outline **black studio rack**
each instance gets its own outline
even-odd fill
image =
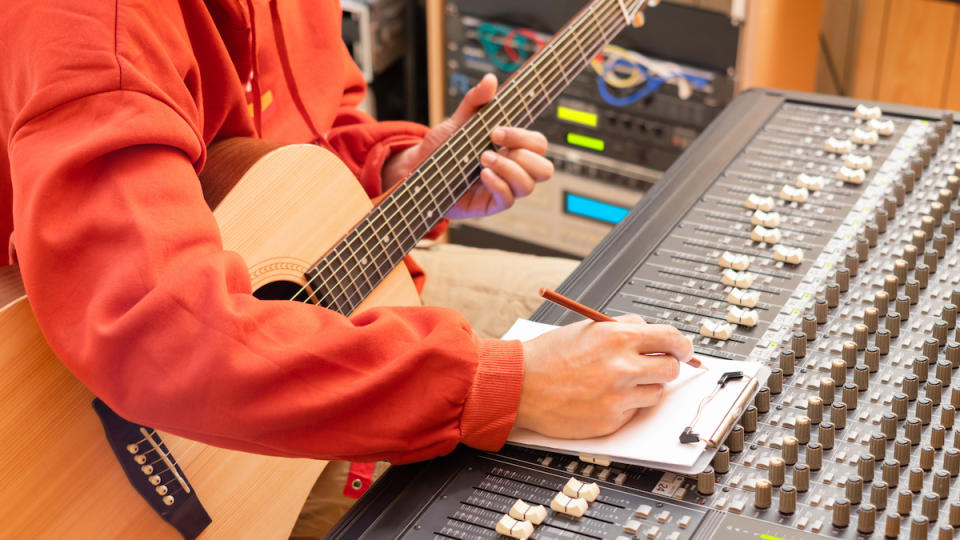
[[[960,293],[960,253],[954,240],[960,216],[960,131],[947,111],[883,104],[862,104],[846,98],[753,89],[736,98],[563,284],[559,291],[608,314],[637,313],[652,321],[672,323],[692,337],[696,350],[716,356],[768,364],[771,376],[705,472],[689,477],[621,464],[591,463],[573,457],[508,447],[496,454],[463,449],[429,462],[392,468],[333,530],[331,539],[398,538],[410,539],[499,538],[494,526],[517,499],[546,505],[570,477],[600,485],[600,497],[578,518],[551,511],[531,539],[652,539],[955,538],[960,530],[960,438],[954,416],[960,404],[960,347],[956,322]],[[577,317],[546,303],[532,319],[562,325]],[[730,268],[731,255],[749,267]]]

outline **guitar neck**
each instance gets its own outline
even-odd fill
[[[528,127],[591,61],[627,24],[641,8],[646,0],[594,0],[583,9],[519,70],[501,86],[493,100],[461,127],[444,143],[428,157],[391,193],[312,268],[308,275],[335,276],[349,267],[351,276],[362,272],[360,279],[320,280],[335,283],[313,293],[322,305],[348,315],[445,215],[478,179],[480,170],[479,157],[482,152],[493,147],[488,135],[498,126]]]

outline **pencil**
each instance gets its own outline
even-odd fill
[[[542,287],[539,291],[540,296],[549,301],[592,320],[599,322],[617,322],[615,319],[571,299],[556,292]],[[687,362],[691,367],[699,368],[702,366],[702,362],[696,358],[692,358]]]

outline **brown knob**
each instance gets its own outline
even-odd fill
[[[950,189],[946,188],[937,189],[937,201],[941,207],[941,213],[945,207],[949,207],[951,203],[953,198],[953,194]]]
[[[810,341],[816,338],[818,326],[816,319],[813,315],[808,315],[803,318],[802,325],[802,330],[806,337],[808,341]]]
[[[903,276],[902,281],[896,274],[888,275],[884,278],[883,291],[887,295],[888,299],[895,299],[898,295],[898,291],[900,284],[906,281],[906,262],[902,261],[902,272]],[[895,271],[897,270],[898,266],[901,262],[898,260],[895,266]]]
[[[749,433],[756,431],[757,425],[757,420],[758,412],[755,406],[751,405],[746,408],[741,419],[741,424],[746,432]]]
[[[928,425],[932,419],[932,406],[933,404],[931,399],[927,397],[917,399],[915,409],[916,419],[917,417],[922,425]]]
[[[950,503],[949,508],[949,519],[950,525],[956,527],[960,526],[960,500],[955,500]]]
[[[796,488],[798,492],[806,492],[809,488],[809,482],[810,468],[805,464],[798,464],[794,467],[793,476],[793,484]]]
[[[730,457],[730,449],[725,445],[721,445],[718,450],[713,459],[712,464],[714,471],[718,474],[724,474],[729,471]]]
[[[951,481],[951,478],[948,472],[944,470],[937,470],[934,474],[933,478],[932,489],[940,499],[948,499]]]
[[[891,487],[896,487],[898,484],[900,471],[899,464],[895,459],[887,459],[883,461],[881,468],[881,474],[883,482],[884,482]]]
[[[939,344],[937,340],[933,337],[929,337],[924,339],[922,354],[928,358],[935,361],[938,355],[939,351]]]
[[[898,462],[900,466],[907,466],[909,463],[911,448],[911,444],[908,438],[897,438],[894,443],[894,459]]]
[[[908,270],[914,269],[916,265],[919,251],[914,245],[908,244],[903,248],[902,258],[906,261]]]
[[[876,332],[879,326],[879,310],[875,307],[868,307],[864,309],[864,324],[868,332],[872,334]]]
[[[875,470],[875,464],[874,457],[870,454],[862,454],[859,459],[857,465],[857,472],[858,476],[864,479],[868,482],[872,480]]]
[[[863,504],[857,514],[857,532],[861,534],[873,534],[873,529],[877,524],[877,509],[871,504]]]
[[[834,387],[843,385],[846,380],[846,372],[847,366],[843,359],[834,359],[831,363],[831,376],[829,377]],[[831,389],[831,394],[834,394]],[[820,380],[823,382],[824,379]],[[855,359],[854,364],[855,366]]]
[[[885,233],[887,229],[889,219],[889,215],[887,211],[883,208],[878,208],[874,215],[874,224],[876,225],[878,232]]]
[[[960,305],[960,289],[954,289],[951,293],[950,303],[956,305]],[[957,207],[958,213],[960,213],[960,207]]]
[[[895,194],[885,197],[883,204],[883,208],[887,215],[889,219],[893,219],[896,217],[897,209],[897,199]]]
[[[850,501],[851,504],[860,504],[862,496],[863,480],[859,475],[852,475],[847,478],[845,489],[846,498]]]
[[[890,311],[885,319],[885,328],[888,332],[890,338],[895,338],[899,336],[901,315],[896,311]],[[878,347],[880,347],[882,354],[883,348],[878,342]],[[905,299],[905,297],[900,297]]]
[[[945,428],[941,425],[935,425],[931,427],[930,438],[930,445],[936,450],[942,449],[945,441]]]
[[[896,300],[896,310],[899,315],[900,321],[906,321],[909,319],[910,309],[910,298],[906,296],[898,296]],[[888,317],[888,324],[889,322],[889,315]],[[889,328],[889,324],[887,327]]]
[[[914,278],[919,285],[919,289],[927,289],[929,282],[929,276],[931,272],[930,267],[926,263],[922,263],[917,265],[916,269],[914,271]]]
[[[843,387],[842,400],[847,410],[853,410],[857,408],[858,404],[858,386],[853,383],[846,383]],[[845,418],[846,414],[844,410],[843,415]]]
[[[822,299],[818,299],[814,306],[814,315],[818,324],[824,324],[827,322],[828,312],[828,306],[826,300]]]
[[[833,511],[833,526],[840,528],[847,527],[849,524],[850,510],[850,501],[845,498],[840,498],[835,501]]]
[[[900,515],[895,512],[886,513],[884,534],[886,538],[898,538],[900,533]]]
[[[770,374],[768,378],[767,385],[771,394],[777,395],[781,393],[783,388],[783,374],[781,369],[775,367],[770,370]]]
[[[811,422],[809,417],[805,415],[801,415],[796,418],[794,426],[794,430],[795,436],[799,444],[807,444],[810,439],[810,426]]]
[[[894,264],[894,275],[896,279],[898,287],[906,282],[909,265],[907,261],[903,259],[897,259]],[[897,297],[897,293],[890,294],[890,290],[884,288],[893,299]]]
[[[878,350],[880,355],[885,355],[889,353],[890,347],[891,332],[885,328],[877,331],[875,339],[875,345]],[[887,318],[889,318],[891,314],[888,313]]]
[[[906,394],[898,393],[893,396],[892,403],[892,411],[896,416],[898,420],[902,420],[906,418],[908,402]]]
[[[785,478],[785,463],[783,459],[779,457],[771,457],[769,461],[768,478],[770,484],[776,487],[783,485]]]
[[[804,333],[799,332],[792,335],[791,347],[795,357],[797,358],[801,358],[805,357],[806,351],[806,338]]]
[[[755,404],[757,413],[765,413],[769,411],[771,398],[770,389],[764,385],[758,392],[755,397]]]
[[[928,530],[929,522],[927,518],[922,516],[914,516],[911,520],[911,528],[909,540],[928,540]]]
[[[902,206],[905,202],[906,192],[907,194],[906,186],[902,182],[898,181],[894,183],[893,198],[897,207]]]
[[[945,353],[945,360],[951,363],[952,368],[960,367],[960,343],[954,342],[948,342],[946,346]]]
[[[823,377],[820,381],[819,395],[822,401],[825,405],[829,405],[833,403],[834,395],[834,389],[836,385],[835,381],[830,377]]]
[[[878,347],[874,346],[870,346],[865,349],[864,362],[870,374],[879,371],[879,360],[880,352]]]
[[[936,427],[951,426],[955,423],[955,408],[948,404],[943,404],[940,410],[940,421],[939,426],[935,426],[931,429],[935,429]],[[933,435],[933,431],[931,431],[931,438]]]
[[[931,215],[921,217],[921,230],[923,234],[924,240],[932,238],[934,230],[937,225],[934,218]],[[925,241],[919,245],[915,244],[919,249],[923,249]]]
[[[860,392],[866,391],[869,387],[869,370],[867,365],[859,365],[854,368],[854,383]]]
[[[791,376],[794,374],[795,362],[794,354],[792,350],[786,350],[781,352],[780,357],[780,368],[782,372],[785,376]]]
[[[954,540],[954,527],[946,524],[941,524],[938,528],[937,540]]]
[[[807,410],[807,414],[810,419],[812,424],[818,424],[822,421],[823,407],[823,400],[817,396],[810,396],[808,399]],[[957,388],[958,401],[960,401],[960,388]]]
[[[916,179],[919,173],[908,169],[901,172],[899,183],[903,185],[906,193],[912,192],[915,187]]]
[[[886,503],[887,501],[889,488],[886,482],[881,480],[881,481],[874,482],[871,488],[871,492],[870,503],[878,509],[883,511],[886,507]]]
[[[932,378],[927,381],[925,388],[926,397],[930,402],[932,406],[937,406],[940,404],[942,397],[942,382],[937,378]],[[925,424],[929,422],[925,422]]]
[[[850,277],[858,275],[859,265],[858,258],[856,253],[846,253],[844,261],[844,267],[837,270],[835,274],[835,280],[838,286],[840,292],[846,292],[849,288]]]
[[[947,303],[942,309],[941,314],[941,319],[946,322],[948,329],[952,329],[956,326],[957,314],[957,305]]]
[[[864,227],[864,232],[867,243],[870,248],[876,247],[878,244],[879,230],[876,224],[869,224]]]
[[[937,521],[939,511],[940,497],[934,493],[928,492],[923,495],[921,506],[921,511],[925,518],[931,522]]]
[[[796,437],[788,435],[783,438],[782,454],[784,463],[791,466],[797,463],[799,448],[799,443]]]
[[[886,316],[888,309],[891,296],[887,291],[882,290],[875,293],[874,301],[873,303],[874,307],[877,311],[878,316]],[[896,279],[894,276],[894,283]]]
[[[914,305],[918,303],[919,297],[919,282],[914,279],[910,279],[906,282],[905,289],[905,295],[908,299],[909,305]],[[903,315],[901,312],[901,318]]]
[[[885,412],[881,417],[881,431],[887,440],[893,440],[896,435],[898,416],[892,412]]]
[[[921,421],[915,417],[911,417],[906,420],[904,427],[905,438],[910,441],[910,445],[916,445],[920,442],[922,426]]]
[[[816,442],[807,444],[807,451],[805,452],[806,464],[811,471],[819,471],[822,465],[822,456],[823,448],[820,443],[814,443]],[[795,481],[795,485],[798,485]]]
[[[715,485],[715,475],[713,467],[708,466],[705,470],[699,473],[697,477],[697,486],[698,492],[702,495],[710,495],[714,493]]]
[[[911,401],[916,399],[918,395],[919,385],[919,380],[917,376],[913,374],[906,374],[903,379],[903,391]]]
[[[856,324],[854,327],[853,337],[853,341],[855,342],[857,349],[861,351],[866,348],[869,329],[867,325],[863,324]]]
[[[937,258],[942,258],[946,255],[947,251],[947,243],[953,243],[949,241],[945,233],[934,233],[933,237],[933,241],[932,248],[937,254]],[[933,267],[931,267],[931,273],[934,273]]]
[[[836,308],[839,304],[839,295],[840,291],[839,286],[835,283],[831,283],[826,286],[825,291],[825,295],[827,304],[829,308]]]
[[[843,402],[836,402],[831,405],[831,422],[833,425],[834,430],[841,430],[846,428],[847,405]],[[854,394],[856,391],[854,386],[854,388]]]
[[[918,382],[926,381],[929,370],[929,361],[927,356],[914,357],[912,364],[912,369],[913,373],[917,378]]]
[[[828,450],[833,448],[835,436],[835,428],[833,424],[829,422],[822,422],[819,427],[818,442],[823,449]],[[820,467],[815,467],[811,464],[811,469],[816,470]]]
[[[935,452],[932,446],[926,445],[921,447],[919,462],[919,465],[922,470],[926,472],[932,470],[934,464]]]
[[[926,233],[922,230],[914,230],[911,239],[911,243],[918,251],[922,251],[925,245],[927,238]]]
[[[793,514],[796,510],[797,489],[793,486],[785,485],[780,488],[779,507],[779,511],[781,514],[788,515]]]
[[[937,251],[933,249],[928,249],[923,252],[923,264],[928,266],[928,275],[936,274],[938,267],[938,261],[939,257]],[[920,265],[918,263],[917,267],[918,269]],[[913,302],[914,304],[917,302]]]
[[[935,340],[938,346],[941,347],[946,345],[949,327],[948,323],[943,320],[939,320],[934,323],[933,330],[933,336],[931,339]]]
[[[759,479],[756,481],[755,492],[755,499],[754,504],[756,508],[763,509],[769,508],[771,504],[772,494],[772,490],[770,482],[764,479]]]
[[[869,255],[869,246],[870,248],[869,240],[864,236],[858,236],[856,242],[856,255],[859,262],[863,262],[867,260]]]
[[[885,459],[886,443],[886,436],[882,433],[873,433],[871,436],[869,446],[870,454],[876,462]],[[865,479],[868,476],[864,475]]]
[[[909,516],[912,510],[913,498],[913,493],[907,489],[903,489],[897,492],[897,509],[900,514],[905,516]]]
[[[726,444],[731,453],[738,453],[743,450],[744,438],[744,431],[743,427],[739,425],[735,425],[732,429],[726,440]]]
[[[956,448],[948,448],[943,451],[943,457],[942,468],[948,471],[951,477],[956,477],[960,472],[960,451]],[[956,433],[960,434],[960,432]]]
[[[953,244],[955,237],[957,224],[954,220],[949,218],[945,218],[942,223],[941,228],[941,235],[942,233],[947,244]]]
[[[945,359],[940,359],[936,365],[936,378],[943,382],[943,386],[949,386],[952,378],[952,363]]]

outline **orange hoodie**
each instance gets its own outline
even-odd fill
[[[449,453],[458,442],[492,450],[502,445],[515,418],[522,381],[522,352],[519,343],[477,339],[462,316],[443,307],[378,308],[348,319],[334,312],[295,302],[266,302],[253,298],[246,265],[237,255],[222,250],[218,228],[201,195],[197,173],[204,165],[206,146],[218,138],[258,135],[285,143],[319,141],[339,154],[372,197],[380,193],[380,168],[390,153],[418,142],[426,128],[406,122],[378,123],[353,108],[365,92],[362,77],[340,41],[340,5],[334,0],[130,0],[87,2],[72,0],[7,0],[0,30],[0,234],[10,235],[32,306],[52,349],[83,382],[120,414],[132,420],[213,444],[267,454],[407,462]]]

